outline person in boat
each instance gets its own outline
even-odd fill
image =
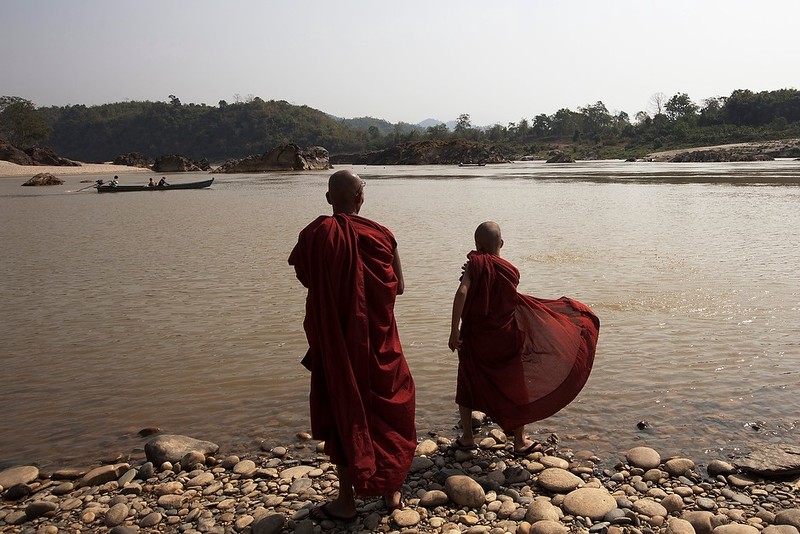
[[[109,186],[112,187],[116,187],[118,184],[118,176],[115,175],[113,179],[109,182]]]
[[[457,449],[476,449],[471,421],[472,408],[483,411],[508,434],[513,434],[514,455],[524,456],[541,449],[541,445],[525,436],[525,425],[552,415],[570,403],[585,385],[593,364],[599,329],[599,320],[586,305],[571,299],[545,300],[518,293],[519,271],[499,255],[504,243],[499,225],[491,220],[478,225],[474,235],[476,249],[469,253],[453,303],[451,329],[448,345],[451,351],[458,351],[459,362],[456,391],[456,398],[463,430],[452,446]]]
[[[150,177],[148,185],[148,187],[156,187],[157,184],[156,183],[154,179],[155,178]]]
[[[387,510],[392,511],[402,506],[400,489],[408,473],[416,447],[415,412],[415,385],[401,347],[394,312],[395,298],[404,291],[404,280],[396,241],[391,231],[378,223],[358,215],[364,201],[364,182],[349,169],[335,172],[329,179],[326,199],[333,209],[333,216],[320,216],[303,229],[288,261],[294,267],[298,280],[308,289],[304,325],[309,348],[301,364],[311,371],[310,413],[313,437],[325,441],[325,452],[336,466],[339,480],[339,494],[335,499],[312,510],[311,518],[350,521],[356,518],[355,497],[382,496]]]
[[[159,181],[157,185],[158,187],[162,187],[170,185],[167,182],[165,177],[162,177]]]

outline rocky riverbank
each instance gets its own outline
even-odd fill
[[[646,155],[642,160],[658,162],[728,162],[751,161],[768,161],[777,158],[800,158],[800,139],[785,139],[769,141],[741,143],[673,150],[651,153]]]
[[[321,452],[323,446],[302,432],[292,445],[267,447],[243,457],[222,454],[216,444],[183,436],[157,435],[143,449],[107,465],[43,472],[34,466],[20,466],[0,471],[0,532],[43,534],[66,532],[110,532],[116,534],[142,532],[229,533],[400,532],[559,534],[582,532],[601,534],[646,533],[703,534],[797,534],[800,527],[800,481],[798,464],[782,467],[769,478],[752,474],[754,462],[746,459],[740,464],[716,460],[703,467],[688,458],[662,458],[653,448],[636,447],[606,462],[589,451],[559,450],[557,436],[551,435],[539,450],[521,458],[516,456],[502,431],[484,428],[477,450],[455,450],[448,438],[432,436],[420,442],[403,490],[404,507],[388,515],[381,499],[358,500],[358,516],[353,522],[311,520],[310,510],[338,494],[335,468]]]

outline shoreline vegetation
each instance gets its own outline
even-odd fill
[[[769,160],[796,151],[800,151],[800,138],[781,140],[727,144],[679,149],[649,153],[637,161],[646,162],[705,162],[728,161],[760,161]],[[0,160],[0,178],[30,177],[40,173],[48,173],[58,176],[91,175],[152,174],[159,174],[155,171],[145,167],[107,163],[87,163],[79,162],[75,165],[66,166],[44,165],[22,165]]]
[[[380,498],[357,499],[358,516],[354,521],[312,520],[310,510],[334,498],[338,491],[334,467],[322,453],[324,444],[301,431],[290,444],[274,445],[263,442],[259,450],[238,455],[226,453],[212,442],[145,429],[139,433],[148,440],[142,449],[109,458],[102,464],[47,470],[31,465],[0,469],[0,532],[50,533],[69,532],[109,532],[116,534],[143,532],[222,533],[337,532],[395,532],[559,534],[582,532],[602,534],[649,533],[698,534],[798,534],[800,527],[800,464],[766,476],[752,472],[765,466],[747,459],[731,463],[715,459],[702,466],[685,457],[664,458],[654,449],[642,445],[619,453],[618,457],[601,459],[590,450],[560,449],[558,435],[549,435],[537,450],[521,458],[513,452],[513,445],[499,428],[479,426],[474,450],[461,450],[449,439],[432,432],[419,439],[415,457],[402,490],[403,507],[389,514]],[[474,422],[482,421],[477,411]]]

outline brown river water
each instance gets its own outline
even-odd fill
[[[520,291],[542,298],[573,297],[592,307],[602,322],[595,367],[585,388],[574,402],[552,418],[528,425],[535,438],[557,433],[563,446],[612,457],[632,446],[651,445],[665,455],[684,454],[700,462],[743,454],[764,443],[798,442],[800,366],[800,161],[724,164],[627,163],[610,161],[555,165],[533,162],[481,167],[355,167],[367,184],[363,213],[395,231],[404,267],[407,289],[395,305],[401,338],[417,387],[417,423],[420,437],[431,431],[453,437],[457,414],[454,398],[457,359],[446,347],[452,299],[475,226],[486,219],[498,221],[505,236],[503,255],[521,271]],[[0,467],[33,462],[46,466],[85,464],[114,452],[127,453],[144,445],[137,431],[148,426],[216,442],[226,451],[255,451],[261,441],[290,442],[298,431],[308,430],[308,374],[299,362],[307,347],[301,325],[305,293],[286,260],[302,226],[329,210],[324,200],[327,172],[218,175],[211,189],[102,195],[76,191],[98,176],[67,176],[65,186],[25,188],[19,178],[0,178]],[[120,183],[146,183],[149,175],[121,175]],[[193,181],[206,174],[168,176],[171,181]]]

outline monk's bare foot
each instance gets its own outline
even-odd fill
[[[383,496],[386,508],[390,513],[394,511],[403,507],[402,497],[401,492],[397,491],[389,495]]]
[[[467,438],[462,435],[453,442],[451,446],[453,449],[460,450],[474,450],[478,447],[475,444],[473,437]]]
[[[337,521],[353,521],[357,516],[354,502],[340,499],[336,499],[311,510],[310,516],[316,520],[323,520],[327,519]]]

